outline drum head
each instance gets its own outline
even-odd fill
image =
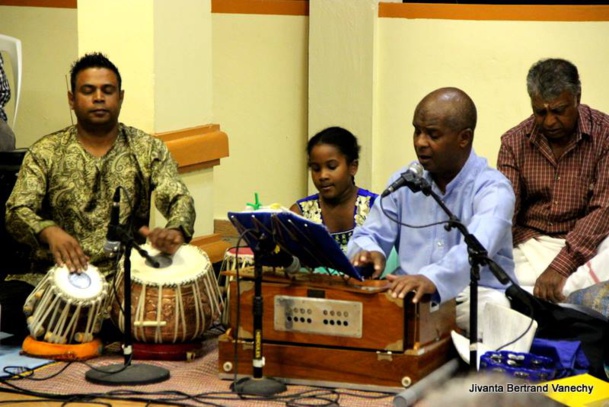
[[[227,248],[226,255],[228,257],[240,257],[249,258],[253,259],[254,255],[253,251],[250,247],[246,246],[241,246],[243,247],[232,247],[228,249]]]
[[[133,281],[145,284],[167,285],[172,286],[180,285],[197,280],[211,269],[211,264],[207,254],[196,246],[188,245],[182,245],[173,256],[164,255],[150,245],[146,244],[141,247],[160,263],[160,268],[154,267],[136,251],[133,251],[131,255],[131,277]]]
[[[104,278],[95,266],[89,265],[88,269],[81,273],[72,273],[64,266],[60,267],[56,267],[51,270],[53,283],[57,289],[67,297],[77,300],[87,300],[99,298],[104,293],[104,289],[106,282]]]

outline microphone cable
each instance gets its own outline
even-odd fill
[[[390,220],[399,225],[402,226],[415,229],[421,229],[434,226],[441,225],[449,225],[451,221],[448,219],[444,221],[435,222],[427,224],[419,225],[413,225],[402,222],[395,218],[387,212],[383,204],[383,198],[379,199],[382,213]]]

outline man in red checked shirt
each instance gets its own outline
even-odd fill
[[[503,135],[498,160],[498,168],[511,181],[516,196],[513,229],[515,272],[522,286],[538,297],[553,302],[561,302],[572,292],[609,279],[609,239],[605,241],[609,233],[609,115],[593,109],[581,103],[581,86],[577,67],[564,59],[544,59],[534,64],[527,74],[527,89],[531,100],[533,115]]]

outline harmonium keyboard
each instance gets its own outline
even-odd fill
[[[388,283],[383,280],[358,281],[344,277],[310,273],[298,273],[294,276],[285,276],[281,269],[273,270],[265,267],[262,276],[262,336],[263,374],[289,383],[398,392],[417,382],[455,357],[450,332],[455,328],[455,300],[439,304],[432,303],[428,297],[416,304],[412,304],[412,294],[403,299],[395,299],[388,292]],[[254,289],[253,268],[245,268],[240,271],[239,281],[235,278],[234,271],[226,272],[230,281],[228,289],[228,308],[229,314],[227,331],[219,338],[219,375],[223,380],[252,375],[254,317],[253,312]]]

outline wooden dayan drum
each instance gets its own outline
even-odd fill
[[[184,245],[172,256],[165,256],[169,266],[154,269],[136,250],[131,253],[131,336],[136,341],[146,343],[167,344],[187,342],[200,338],[203,334],[220,315],[222,308],[222,301],[217,280],[207,254],[197,247],[190,245]],[[113,301],[111,316],[113,320],[121,330],[125,332],[124,316],[121,311],[124,307],[124,268],[116,278],[118,301]],[[142,246],[151,256],[158,258],[163,257],[158,250],[147,244]]]

